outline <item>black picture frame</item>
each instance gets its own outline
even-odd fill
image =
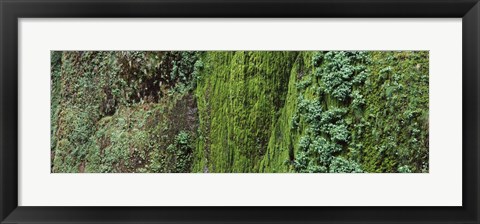
[[[96,0],[0,0],[1,23],[0,28],[1,45],[0,64],[1,71],[0,82],[0,215],[1,223],[473,223],[480,223],[479,188],[479,121],[478,117],[480,89],[479,80],[480,44],[480,5],[477,0],[241,0],[120,0],[116,1]],[[63,18],[86,17],[90,18],[153,17],[212,17],[216,18],[235,17],[360,17],[383,18],[401,17],[412,18],[436,18],[453,17],[462,18],[463,72],[462,82],[463,176],[463,206],[459,207],[30,207],[18,206],[18,93],[18,18],[46,18]]]

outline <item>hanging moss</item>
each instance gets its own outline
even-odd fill
[[[200,124],[200,138],[197,147],[197,164],[195,171],[222,172],[257,172],[259,168],[259,162],[266,153],[270,134],[280,114],[279,110],[284,106],[287,93],[289,75],[291,67],[296,57],[297,52],[238,52],[208,52],[203,60],[205,67],[200,74],[202,78],[198,83],[196,94],[198,103]]]

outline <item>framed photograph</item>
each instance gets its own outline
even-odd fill
[[[479,151],[478,147],[480,6],[477,0],[352,1],[348,0],[274,0],[270,1],[198,0],[93,1],[85,0],[0,0],[1,23],[0,128],[0,223],[472,223],[480,223]]]

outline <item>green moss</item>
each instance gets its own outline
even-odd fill
[[[50,133],[51,139],[51,167],[53,170],[55,155],[55,150],[57,143],[57,139],[55,131],[57,130],[57,123],[59,111],[60,107],[59,108],[60,100],[60,80],[61,76],[62,58],[62,52],[51,52],[51,81],[52,85],[50,95],[51,93],[51,109],[50,113],[51,127]]]
[[[52,171],[59,172],[190,172],[190,166],[184,166],[180,169],[166,162],[177,150],[167,150],[168,146],[174,144],[174,137],[182,131],[195,139],[197,123],[196,104],[191,92],[195,78],[192,75],[197,57],[197,52],[52,52]],[[57,138],[62,143],[58,145]],[[177,149],[184,150],[183,146]],[[58,55],[62,57],[59,62]]]
[[[312,52],[257,51],[163,52],[51,52],[51,77],[52,83],[51,128],[52,172],[361,172],[428,172],[428,80],[429,52]]]
[[[372,74],[367,80],[363,90],[365,97],[365,111],[363,116],[365,127],[361,127],[364,131],[357,143],[363,146],[362,161],[365,170],[371,172],[397,172],[400,167],[409,166],[412,172],[428,172],[428,142],[429,130],[428,120],[429,96],[428,92],[429,78],[428,52],[371,52],[373,64],[369,67]]]
[[[202,60],[206,67],[201,73],[202,78],[198,83],[196,93],[199,111],[200,125],[200,139],[197,145],[197,153],[204,156],[197,158],[198,163],[204,166],[195,166],[195,171],[222,172],[258,172],[260,162],[266,151],[270,134],[280,114],[279,112],[284,105],[286,96],[291,67],[296,57],[297,52],[208,52]]]

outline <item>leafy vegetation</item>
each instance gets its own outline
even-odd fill
[[[262,51],[220,51],[198,52],[189,51],[149,52],[58,52],[51,52],[51,144],[52,172],[215,172],[312,172],[353,173],[364,172],[386,173],[393,172],[429,172],[428,142],[429,138],[428,112],[429,52],[395,51],[332,51],[328,52]]]

